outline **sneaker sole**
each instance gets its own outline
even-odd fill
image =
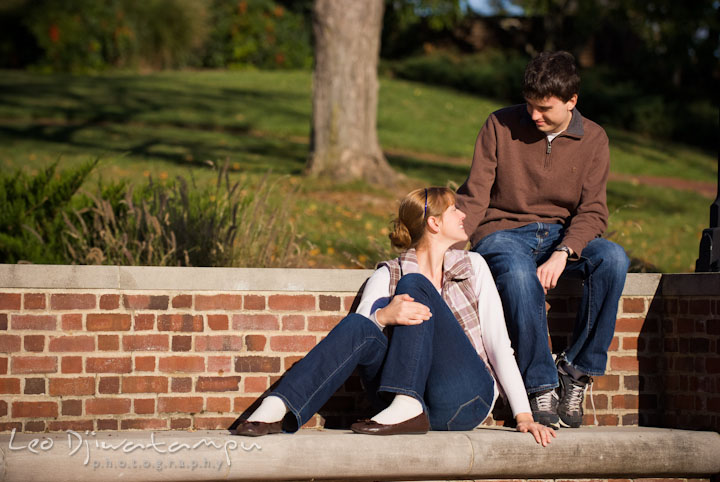
[[[559,425],[565,428],[581,428],[579,427],[583,424],[582,423],[576,424],[568,424],[561,419],[559,422]]]

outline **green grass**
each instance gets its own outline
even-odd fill
[[[0,167],[36,170],[61,157],[61,169],[100,156],[103,161],[95,177],[140,181],[147,176],[164,179],[180,175],[195,178],[199,183],[215,180],[215,171],[209,166],[229,162],[234,177],[258,178],[271,169],[274,178],[300,189],[290,216],[305,239],[308,266],[369,266],[388,255],[386,231],[401,192],[423,184],[460,184],[467,174],[477,132],[490,112],[503,106],[497,102],[441,88],[387,78],[381,79],[378,125],[380,139],[392,165],[407,175],[410,181],[391,192],[360,183],[341,185],[301,177],[307,157],[311,114],[311,72],[245,71],[164,72],[145,75],[121,72],[95,76],[45,75],[2,70],[0,84]],[[617,182],[609,185],[610,225],[614,238],[628,247],[632,255],[663,271],[690,271],[697,253],[699,235],[705,225],[710,201],[696,194]],[[622,174],[638,174],[711,181],[716,177],[715,157],[689,146],[661,142],[610,128],[612,171]]]

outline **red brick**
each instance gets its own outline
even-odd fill
[[[206,401],[206,406],[205,410],[208,412],[214,412],[227,413],[231,411],[231,399],[222,397],[208,397]]]
[[[283,315],[282,318],[282,329],[287,331],[293,330],[297,331],[305,329],[305,315]]]
[[[627,337],[623,337],[623,349],[626,350],[637,350],[638,348],[638,337],[634,336],[631,336]]]
[[[60,396],[71,395],[75,396],[86,395],[95,395],[95,381],[94,377],[74,377],[72,378],[53,378],[49,379],[49,394],[52,396]]]
[[[8,358],[6,357],[0,357],[0,374],[7,374],[8,370]]]
[[[616,391],[619,389],[619,375],[605,375],[603,376],[599,376],[594,378],[593,390],[601,390]]]
[[[23,432],[27,433],[31,433],[35,432],[36,433],[45,432],[46,426],[44,421],[26,421],[24,425]]]
[[[155,411],[155,399],[137,399],[133,401],[134,411],[137,414],[153,414]]]
[[[645,310],[645,300],[642,298],[623,298],[623,313],[643,313]]]
[[[17,293],[0,293],[0,310],[21,310],[21,294]]]
[[[79,433],[82,433],[86,431],[93,431],[93,420],[69,420],[67,421],[50,421],[48,425],[48,430],[51,432],[65,432],[68,430],[73,430]]]
[[[262,377],[246,377],[244,385],[244,393],[263,393],[268,387],[268,379],[267,375]]]
[[[81,335],[71,335],[67,336],[51,337],[49,344],[49,352],[90,352],[95,351],[95,340],[93,336]]]
[[[170,420],[170,426],[171,430],[186,430],[191,428],[192,424],[192,419],[188,418],[174,418]]]
[[[235,372],[257,372],[276,373],[280,371],[280,358],[276,357],[250,356],[235,357]]]
[[[82,400],[72,399],[74,400],[66,400],[61,401],[61,414],[65,416],[78,416],[82,415]]]
[[[316,303],[315,296],[311,295],[270,295],[268,298],[268,305],[271,310],[290,311],[308,311],[315,310]]]
[[[21,337],[17,335],[0,335],[0,352],[6,353],[19,352],[21,349]]]
[[[98,351],[117,351],[119,348],[119,335],[98,335]]]
[[[711,305],[709,299],[697,299],[695,300],[691,300],[689,304],[689,313],[696,315],[711,315]]]
[[[284,363],[284,370],[288,370],[296,363],[301,360],[305,356],[286,356],[283,361]]]
[[[167,295],[129,295],[125,294],[123,297],[123,304],[125,308],[141,310],[168,310],[169,298]]]
[[[97,430],[110,430],[114,431],[118,430],[119,426],[119,421],[115,419],[98,419],[96,423],[97,425]]]
[[[621,409],[639,409],[639,400],[638,396],[634,395],[614,395],[612,398],[612,405],[614,410]]]
[[[192,295],[178,295],[173,297],[172,302],[172,308],[192,308]]]
[[[259,295],[244,295],[244,304],[245,310],[266,310],[266,305],[265,296]]]
[[[23,393],[26,394],[46,394],[46,389],[45,378],[25,378],[25,387]]]
[[[120,394],[120,377],[112,376],[114,377],[103,377],[99,379],[98,388],[98,392],[101,394]]]
[[[23,338],[23,344],[25,348],[25,351],[36,352],[40,352],[45,350],[45,335],[25,335]]]
[[[4,417],[7,416],[8,412],[8,404],[6,401],[2,400],[0,400],[0,417]]]
[[[339,311],[341,308],[341,298],[337,296],[321,295],[319,297],[319,309],[322,311]]]
[[[146,419],[125,419],[120,421],[121,430],[163,430],[167,429],[168,423],[166,419]]]
[[[20,432],[23,430],[21,422],[0,422],[0,432],[9,432],[14,429],[18,432]]]
[[[265,347],[266,343],[266,337],[262,335],[246,335],[245,340],[248,351],[263,351]]]
[[[170,356],[170,357],[159,358],[159,370],[162,372],[201,372],[205,371],[205,362],[203,357],[191,356]]]
[[[160,413],[197,413],[203,410],[203,397],[164,397],[159,398],[158,411]]]
[[[197,332],[203,332],[203,318],[201,315],[181,314],[164,314],[158,316],[158,330],[161,331]]]
[[[239,390],[239,385],[241,378],[240,376],[218,377],[204,377],[200,376],[197,381],[196,386],[196,392],[214,392],[237,391]]]
[[[20,394],[20,378],[0,378],[0,393],[5,394]]]
[[[315,346],[316,342],[315,336],[309,335],[300,335],[296,336],[288,335],[281,335],[277,336],[270,337],[270,348],[272,351],[289,352],[308,352]]]
[[[195,340],[195,351],[241,351],[243,347],[243,340],[242,336],[228,335],[224,335],[220,336],[197,336]]]
[[[343,317],[341,316],[325,315],[327,316],[308,316],[308,331],[324,331],[329,332],[333,328],[341,321]]]
[[[155,371],[155,356],[139,356],[135,358],[135,371]]]
[[[172,336],[172,351],[177,352],[189,352],[192,348],[192,336]]]
[[[57,357],[53,356],[13,356],[11,360],[11,372],[15,374],[26,373],[53,373],[57,372]]]
[[[610,345],[608,349],[609,352],[613,352],[618,350],[619,346],[619,339],[616,335],[612,340]]]
[[[645,318],[621,318],[616,320],[616,332],[632,332],[639,333],[642,329],[645,322]]]
[[[279,325],[278,318],[276,315],[260,314],[235,314],[232,319],[233,321],[233,330],[279,330]]]
[[[612,356],[610,360],[611,364],[611,369],[615,370],[628,371],[632,371],[637,372],[639,367],[639,363],[636,357],[628,356]]]
[[[82,357],[78,356],[62,356],[61,369],[62,373],[66,374],[69,373],[82,373]]]
[[[134,331],[139,331],[152,330],[155,325],[155,314],[134,314]]]
[[[103,313],[99,314],[88,314],[86,323],[88,331],[129,331],[131,328],[131,316],[128,314]]]
[[[130,399],[111,398],[94,398],[85,400],[85,412],[89,415],[98,415],[123,414],[130,413],[131,401]]]
[[[153,334],[149,335],[124,335],[122,342],[123,350],[127,352],[138,351],[168,351],[169,347],[169,336],[164,334]]]
[[[195,428],[199,430],[219,430],[226,429],[237,419],[234,417],[195,417]]]
[[[233,404],[234,406],[233,411],[237,413],[241,413],[248,409],[257,399],[257,397],[235,397],[233,400]]]
[[[120,295],[114,294],[105,294],[101,295],[99,303],[100,309],[105,310],[114,310],[119,308]]]
[[[5,313],[0,313],[0,330],[5,331],[8,329],[8,315]]]
[[[227,315],[209,314],[211,315],[207,315],[208,327],[212,330],[228,330],[229,326],[229,319]]]
[[[220,294],[218,295],[195,295],[195,309],[199,311],[220,310],[242,310],[242,295]]]
[[[187,393],[192,391],[192,379],[188,377],[174,377],[171,381],[171,391],[177,393]]]
[[[92,309],[96,307],[96,302],[95,295],[91,294],[52,294],[50,297],[50,305],[52,310],[69,310]]]
[[[57,324],[57,317],[54,315],[11,315],[11,328],[14,330],[45,330],[49,331],[56,330]]]
[[[83,329],[83,314],[63,314],[61,317],[62,330],[67,331],[79,331]]]
[[[705,368],[708,374],[713,374],[720,373],[720,358],[715,357],[711,358],[705,358]]]
[[[122,381],[122,393],[168,393],[168,378],[161,376],[125,376]]]
[[[343,311],[348,312],[350,312],[357,302],[359,303],[360,296],[356,294],[355,295],[351,295],[343,297]]]
[[[11,416],[14,418],[36,418],[51,417],[53,418],[58,416],[58,406],[56,402],[40,402],[16,401],[11,404]]]
[[[112,357],[108,358],[96,357],[86,359],[86,372],[91,373],[130,373],[132,370],[132,361],[130,357]]]
[[[46,298],[45,294],[41,293],[25,293],[23,297],[24,309],[27,310],[41,310],[46,308]]]
[[[601,414],[597,414],[598,424],[601,426],[618,426],[619,422],[619,418],[617,415]],[[586,411],[583,420],[583,426],[590,426],[594,425],[594,420],[592,412]]]
[[[221,374],[232,369],[232,358],[228,356],[209,356],[207,362],[207,370],[209,373],[216,372],[219,374]]]

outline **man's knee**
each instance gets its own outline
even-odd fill
[[[630,260],[623,247],[613,242],[600,238],[592,241],[588,247],[591,247],[589,255],[591,262],[597,266],[601,270],[615,277],[624,277],[630,265]]]

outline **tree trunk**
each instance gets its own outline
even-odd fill
[[[397,176],[385,159],[378,142],[376,124],[378,93],[377,69],[384,4],[384,0],[315,0],[313,10],[313,25],[315,36],[315,67],[313,81],[313,113],[310,156],[306,171],[311,175],[329,177],[338,181],[348,181],[363,179],[369,182],[391,185]]]

